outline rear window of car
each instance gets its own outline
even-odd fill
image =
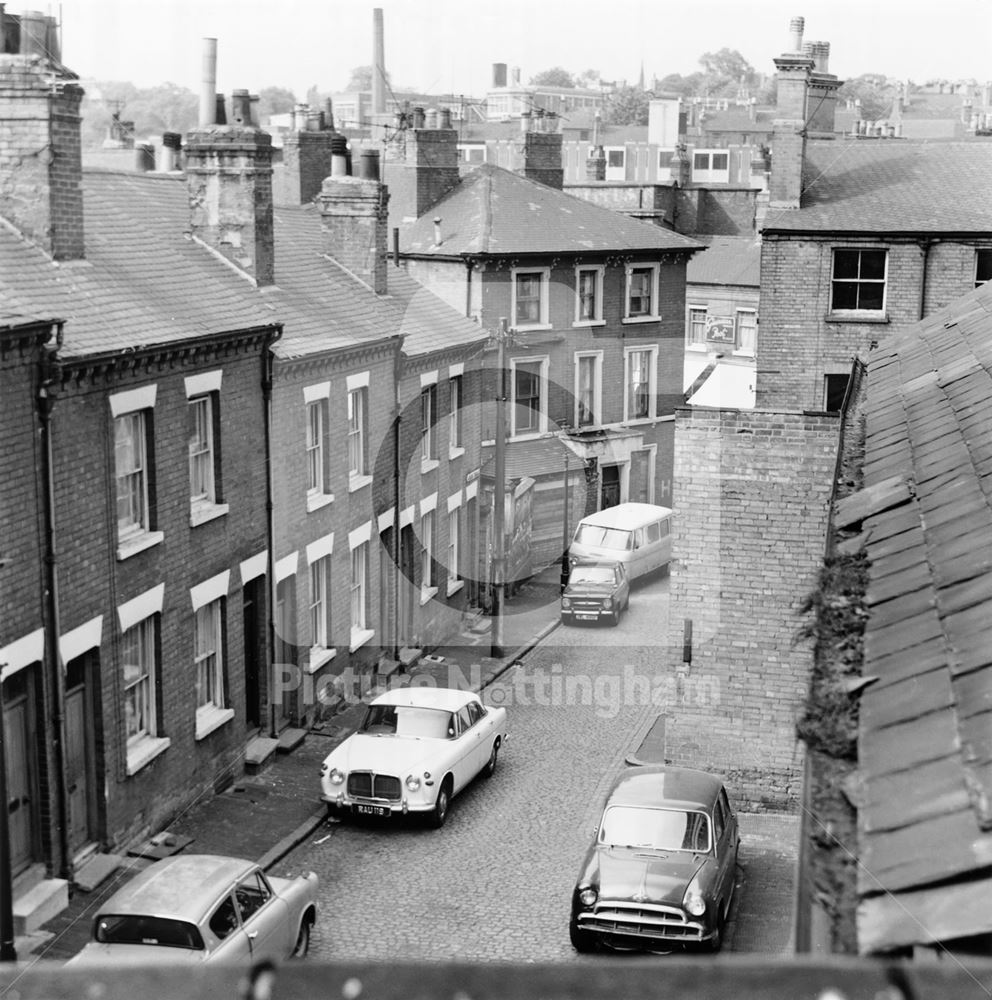
[[[94,926],[94,938],[98,943],[117,944],[147,945],[197,950],[203,950],[204,944],[198,928],[189,922],[173,919],[139,915],[101,915],[96,918]]]
[[[600,827],[599,842],[612,846],[666,850],[684,850],[704,853],[710,850],[710,828],[706,813],[685,810],[648,808],[637,806],[611,806],[606,810]]]
[[[611,528],[580,523],[575,538],[578,544],[621,551],[628,551],[631,546],[631,532],[625,529]]]

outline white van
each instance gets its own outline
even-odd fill
[[[573,565],[579,561],[616,561],[624,563],[628,578],[632,580],[668,565],[671,557],[671,509],[663,506],[632,502],[611,507],[588,516],[580,521],[569,549],[569,558]]]

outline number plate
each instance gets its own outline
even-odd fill
[[[374,805],[356,804],[355,809],[358,814],[384,817],[391,815],[391,810],[387,807]]]
[[[580,620],[597,620],[599,615],[587,613],[577,613],[576,618]]]

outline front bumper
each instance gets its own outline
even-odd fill
[[[563,619],[569,619],[575,621],[598,621],[602,619],[611,618],[614,614],[614,606],[609,607],[586,605],[577,605],[573,603],[569,608],[562,607],[560,612]]]
[[[680,907],[662,904],[639,903],[611,900],[600,900],[591,908],[573,912],[573,921],[578,931],[594,935],[608,944],[613,940],[620,946],[656,942],[692,944],[705,942],[713,936],[713,931],[705,917],[694,918],[685,913]]]
[[[425,801],[411,798],[405,795],[399,800],[361,799],[350,796],[344,792],[332,794],[322,793],[321,800],[328,804],[333,810],[354,815],[362,815],[385,818],[395,817],[412,813],[429,812],[434,806],[433,801]]]

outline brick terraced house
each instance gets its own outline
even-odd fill
[[[8,773],[18,796],[13,852],[19,934],[52,906],[95,852],[123,849],[161,829],[201,795],[229,784],[251,755],[269,753],[289,723],[311,721],[334,702],[320,695],[348,672],[369,682],[457,626],[475,577],[470,540],[479,467],[478,417],[471,414],[481,331],[395,267],[385,284],[385,187],[374,180],[337,176],[321,186],[319,204],[273,207],[269,136],[253,125],[246,93],[232,99],[229,125],[203,124],[187,138],[187,174],[82,170],[79,143],[81,89],[72,74],[42,53],[0,55],[0,285],[5,456],[0,644]],[[429,433],[436,459],[401,462]],[[406,574],[400,573],[396,538],[408,527]],[[433,392],[431,422],[422,424],[422,393]],[[394,609],[404,601],[411,614],[393,625]]]

